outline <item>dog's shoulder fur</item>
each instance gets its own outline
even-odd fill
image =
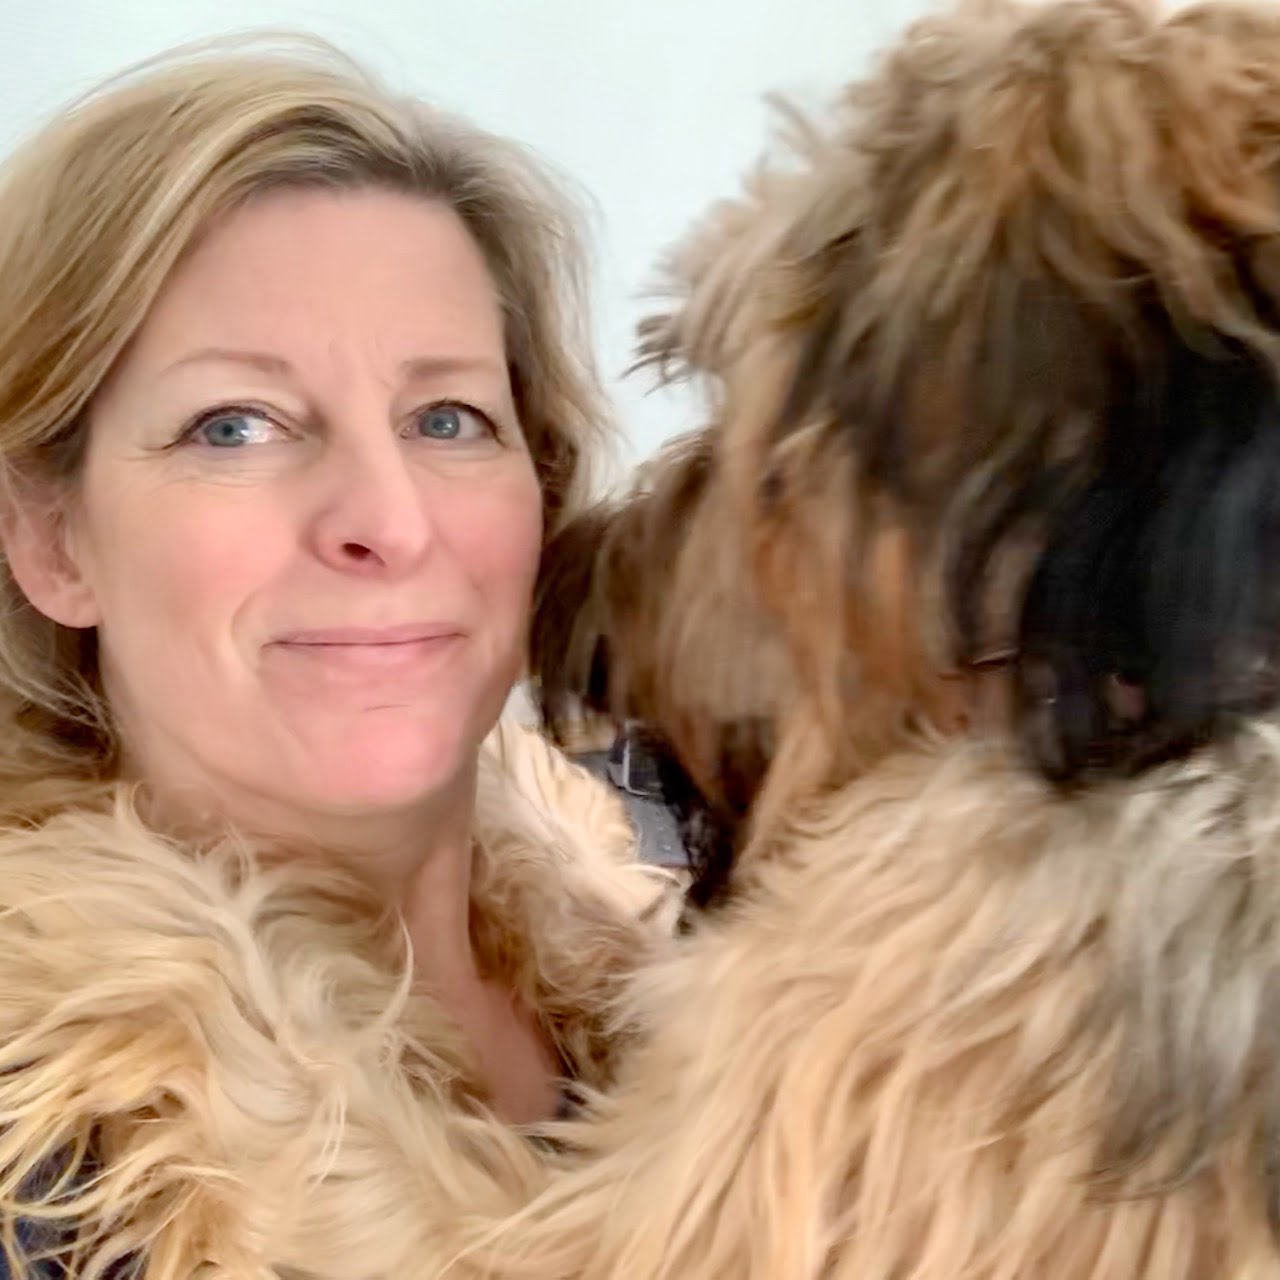
[[[434,1000],[412,986],[403,930],[357,880],[329,866],[266,861],[229,841],[197,854],[148,830],[122,791],[110,812],[71,812],[0,836],[0,1198],[6,1246],[79,1243],[72,1273],[95,1276],[122,1256],[143,1254],[149,1277],[268,1276],[321,1257],[330,1276],[401,1275],[432,1262],[430,1223],[460,1206],[498,1210],[539,1183],[541,1158],[523,1137],[493,1119],[464,1042]],[[591,1087],[607,1083],[620,1028],[610,1011],[615,987],[671,930],[663,879],[634,863],[632,834],[618,798],[527,730],[504,723],[481,752],[474,903],[477,944],[486,967],[505,976],[548,1026],[572,1074]]]
[[[1260,719],[1230,743],[1072,799],[1026,770],[1012,744],[955,744],[898,756],[862,779],[792,812],[770,856],[754,859],[749,883],[673,955],[647,970],[633,997],[656,1032],[628,1061],[621,1086],[592,1120],[567,1132],[585,1160],[495,1237],[491,1224],[477,1225],[477,1274],[583,1280],[760,1280],[913,1275],[971,1280],[1048,1275],[1094,1280],[1260,1280],[1280,1275],[1268,1221],[1265,1173],[1280,1134],[1274,1043],[1280,1008],[1280,723]]]

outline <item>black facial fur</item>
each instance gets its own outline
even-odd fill
[[[1023,735],[1034,759],[1048,776],[1064,783],[1101,772],[1130,772],[1185,753],[1277,702],[1280,623],[1280,405],[1274,373],[1248,351],[1219,342],[1217,350],[1194,350],[1171,334],[1158,365],[1148,361],[1115,381],[1120,390],[1107,409],[1094,472],[1052,516],[1021,615],[1018,687]]]

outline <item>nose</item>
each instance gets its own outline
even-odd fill
[[[415,473],[403,449],[401,440],[384,423],[326,448],[320,496],[312,526],[313,551],[327,565],[343,573],[395,577],[415,568],[429,550],[435,535],[424,476]]]

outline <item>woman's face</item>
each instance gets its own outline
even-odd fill
[[[258,806],[350,814],[413,808],[469,774],[476,748],[497,717],[520,668],[541,539],[541,497],[509,385],[500,303],[482,256],[458,217],[445,206],[383,190],[351,192],[293,191],[261,196],[215,226],[178,270],[92,408],[86,468],[67,534],[68,581],[41,607],[66,624],[98,628],[104,682],[129,754],[145,777],[216,796],[232,814]]]

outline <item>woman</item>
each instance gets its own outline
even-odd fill
[[[268,1274],[296,1263],[303,1245],[337,1274],[379,1274],[394,1256],[399,1215],[503,1205],[537,1179],[537,1155],[512,1127],[555,1114],[566,1077],[594,1087],[610,1074],[610,986],[663,934],[661,883],[628,862],[630,834],[614,801],[528,734],[495,723],[520,669],[542,538],[574,507],[602,420],[580,320],[575,226],[553,184],[516,148],[384,91],[323,50],[222,49],[161,61],[82,101],[10,158],[0,184],[0,451],[6,608],[0,630],[0,1190],[6,1258],[14,1275],[46,1256],[84,1276],[140,1261],[148,1277]]]

